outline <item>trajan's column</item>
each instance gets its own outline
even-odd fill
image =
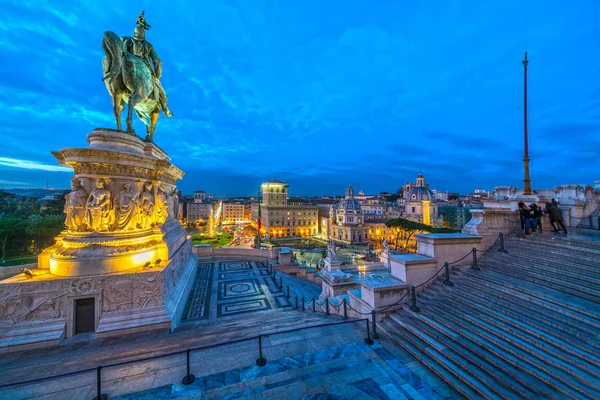
[[[166,153],[153,142],[160,111],[167,117],[173,116],[168,106],[166,93],[161,84],[162,66],[157,52],[144,36],[149,26],[141,13],[132,37],[121,37],[112,32],[105,32],[102,43],[105,54],[102,64],[104,81],[112,100],[117,129],[97,128],[87,135],[88,146],[83,148],[68,148],[53,152],[59,163],[73,168],[72,191],[66,196],[65,213],[65,229],[56,239],[56,244],[39,255],[38,268],[0,282],[0,350],[14,350],[58,344],[64,339],[80,333],[95,332],[97,337],[160,328],[173,328],[177,326],[195,274],[197,263],[185,231],[176,219],[178,203],[174,184],[183,177],[183,172],[172,164]],[[132,111],[147,125],[144,139],[137,136],[132,127]],[[127,108],[125,131],[121,125],[121,111]]]

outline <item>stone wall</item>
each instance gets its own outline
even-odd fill
[[[213,257],[217,259],[238,260],[258,260],[260,261],[268,259],[276,259],[279,251],[276,249],[271,250],[259,249],[229,248],[215,248],[209,245],[195,245],[193,248],[193,253],[198,257]]]

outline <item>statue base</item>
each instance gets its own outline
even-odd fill
[[[170,163],[170,159],[162,149],[133,135],[107,129],[97,129],[88,135],[89,148],[70,148],[53,153],[60,163],[74,168],[77,183],[70,194],[75,199],[75,205],[67,202],[67,218],[69,228],[57,236],[55,245],[40,254],[37,268],[30,277],[20,274],[0,282],[0,352],[58,344],[63,339],[82,332],[95,332],[97,336],[136,332],[142,330],[162,328],[174,329],[178,324],[196,273],[197,260],[192,251],[192,244],[181,225],[173,217],[176,204],[172,195],[175,182],[183,177],[183,172]],[[94,192],[103,195],[105,207],[101,212],[91,212],[87,209],[94,199]],[[124,192],[132,198],[128,214],[124,214],[119,208]],[[142,199],[149,207],[143,208]],[[119,222],[119,213],[125,216]]]

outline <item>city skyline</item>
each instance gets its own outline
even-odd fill
[[[431,6],[380,1],[375,7],[364,1],[326,3],[312,1],[291,5],[265,2],[248,4],[203,2],[176,5],[145,2],[106,5],[88,1],[51,5],[13,1],[2,7],[0,49],[8,61],[0,65],[1,140],[5,143],[0,153],[0,187],[68,187],[73,170],[58,165],[50,151],[83,146],[86,134],[98,126],[115,128],[109,96],[101,80],[102,33],[109,29],[120,35],[131,35],[141,9],[152,27],[146,35],[164,61],[162,78],[175,118],[160,117],[154,140],[186,174],[179,187],[185,194],[201,188],[217,196],[252,196],[260,183],[276,178],[289,183],[291,196],[342,195],[349,184],[370,194],[395,191],[422,171],[433,190],[467,193],[480,186],[490,191],[501,184],[522,187],[523,127],[523,52],[529,52],[529,128],[532,188],[547,188],[565,183],[591,184],[599,178],[600,161],[594,149],[600,145],[600,81],[597,74],[600,63],[600,5],[591,1],[548,5],[545,1],[503,2],[501,6],[468,1]],[[135,118],[137,134],[143,136],[143,125]]]

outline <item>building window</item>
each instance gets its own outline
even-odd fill
[[[412,209],[412,213],[415,213],[415,208],[413,205]]]

